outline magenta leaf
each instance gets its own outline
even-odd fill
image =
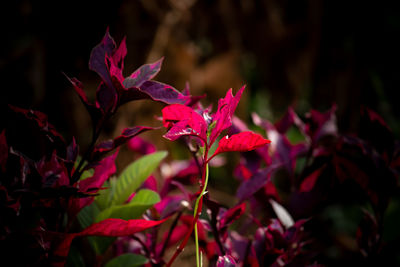
[[[138,136],[135,137],[130,139],[129,140],[127,143],[127,147],[131,150],[135,152],[137,152],[143,155],[149,154],[154,152],[156,151],[156,147],[151,143],[145,140]]]
[[[140,126],[136,126],[134,127],[126,128],[122,131],[121,135],[112,140],[105,141],[101,143],[96,146],[93,152],[93,158],[97,158],[102,155],[111,151],[120,146],[126,142],[130,139],[146,131],[154,129],[153,127]]]
[[[219,100],[218,104],[218,108],[216,112],[213,116],[213,120],[216,124],[210,135],[210,144],[213,144],[222,131],[226,129],[232,125],[232,118],[236,108],[240,100],[242,94],[245,88],[245,85],[237,92],[236,96],[233,96],[232,89],[229,90],[224,98]]]
[[[233,267],[237,266],[236,263],[235,259],[231,256],[229,255],[225,255],[223,256],[219,256],[216,265],[216,267]]]
[[[206,123],[203,117],[196,112],[191,108],[184,105],[178,104],[174,104],[166,107],[162,110],[163,118],[163,123],[164,127],[171,127],[168,131],[164,136],[166,138],[172,141],[177,139],[182,136],[189,135],[196,136],[204,141],[207,139],[206,135],[207,127]]]
[[[140,88],[143,83],[152,79],[157,75],[161,68],[162,62],[163,62],[163,58],[162,58],[157,61],[153,63],[143,65],[123,81],[123,84],[125,88],[138,87]]]
[[[264,139],[261,135],[248,131],[247,132],[243,132],[229,136],[231,137],[226,136],[219,141],[218,147],[214,153],[210,158],[210,159],[219,154],[225,152],[234,152],[232,151],[240,152],[244,152],[253,150],[261,147],[265,145],[270,143],[270,140]]]
[[[7,163],[9,150],[5,134],[5,130],[3,130],[0,135],[0,166],[3,173],[6,171],[6,167]]]

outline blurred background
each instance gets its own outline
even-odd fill
[[[36,109],[48,113],[50,122],[67,137],[76,136],[83,147],[89,141],[87,131],[89,119],[63,72],[82,81],[89,95],[94,93],[100,78],[87,68],[91,49],[100,42],[108,26],[117,44],[126,36],[128,53],[125,63],[125,76],[129,74],[142,64],[152,62],[164,56],[164,65],[156,80],[170,84],[181,91],[188,81],[194,95],[208,94],[205,104],[214,103],[230,88],[237,90],[245,83],[248,87],[240,104],[238,116],[248,122],[252,111],[257,111],[262,117],[275,121],[292,105],[301,116],[311,108],[323,111],[336,102],[339,126],[342,132],[352,131],[358,125],[360,105],[365,105],[375,110],[384,117],[397,136],[400,132],[399,122],[395,119],[400,115],[400,110],[395,93],[400,82],[399,46],[400,18],[399,9],[392,5],[378,1],[360,4],[341,1],[298,0],[294,1],[260,0],[238,0],[198,1],[194,0],[92,1],[43,1],[22,0],[18,1],[6,1],[1,7],[2,33],[2,45],[0,61],[0,71],[2,86],[0,98],[2,105],[9,104]],[[152,109],[161,107],[138,102],[124,108],[108,134],[115,135],[111,130],[134,124],[155,123]]]
[[[282,0],[166,0],[62,1],[15,0],[3,2],[0,11],[2,46],[0,60],[0,76],[1,130],[8,118],[4,116],[7,103],[48,113],[50,122],[61,132],[69,143],[74,135],[83,152],[91,139],[91,124],[89,116],[63,73],[79,79],[84,85],[88,96],[93,98],[100,78],[87,67],[91,49],[100,42],[108,27],[117,44],[126,36],[128,53],[125,62],[125,77],[141,66],[164,57],[163,67],[156,79],[182,91],[188,81],[193,95],[207,94],[204,104],[215,104],[232,87],[235,93],[243,84],[248,85],[235,114],[251,125],[250,112],[256,112],[262,117],[276,122],[291,105],[301,117],[311,109],[326,111],[336,102],[339,131],[349,134],[358,128],[361,106],[370,107],[381,115],[399,140],[400,134],[400,109],[396,92],[400,83],[400,9],[386,1],[363,2],[362,5],[352,1]],[[147,101],[137,101],[125,105],[105,129],[103,138],[110,138],[120,134],[124,127],[136,125],[157,126],[161,124],[155,119],[163,105]],[[356,228],[351,222],[352,216],[361,217],[350,208],[328,210],[333,221],[349,223],[347,227],[354,233]],[[179,158],[179,150],[172,150],[173,143],[161,141],[163,130],[146,133],[142,136],[155,143],[160,150],[166,147]],[[234,188],[226,189],[226,183],[221,183],[219,190],[226,190],[212,196],[233,200]],[[226,172],[215,170],[215,178],[232,174]],[[123,166],[133,159],[121,157]],[[22,136],[27,137],[27,132],[21,132]]]

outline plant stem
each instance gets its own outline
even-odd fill
[[[205,193],[206,188],[208,183],[209,169],[208,164],[209,163],[205,162],[205,170],[206,168],[205,175],[205,181],[204,181],[202,190],[196,201],[194,209],[194,217],[196,217],[197,213],[201,214],[201,209],[198,213],[199,203],[200,201],[203,197]],[[197,227],[197,223],[196,221],[194,227],[195,235],[196,255],[196,259],[197,267],[201,266],[200,265],[199,252],[198,231]]]

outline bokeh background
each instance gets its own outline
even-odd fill
[[[247,87],[236,114],[251,125],[250,112],[256,112],[262,117],[276,122],[290,105],[301,117],[311,109],[326,111],[336,102],[338,125],[341,133],[351,133],[358,128],[361,106],[371,107],[383,117],[399,140],[400,134],[400,107],[396,93],[400,84],[400,9],[394,4],[384,1],[274,0],[174,0],[57,1],[16,0],[3,2],[0,9],[1,31],[0,81],[1,125],[14,123],[5,116],[8,104],[39,110],[48,114],[50,122],[70,141],[74,135],[84,152],[91,138],[91,125],[89,117],[63,72],[82,81],[89,96],[93,98],[100,78],[87,68],[91,49],[100,42],[107,28],[118,44],[126,36],[128,53],[125,63],[125,77],[143,64],[165,57],[163,67],[156,79],[182,90],[188,82],[194,95],[208,94],[203,104],[217,103],[230,87],[236,91],[246,83]],[[161,104],[145,101],[138,101],[125,105],[106,128],[101,138],[110,138],[119,134],[124,127],[136,125],[161,125],[153,116],[160,115]],[[350,207],[339,211],[329,210],[331,217],[338,218],[337,223],[350,223],[357,209]],[[162,149],[166,146],[170,152],[173,144],[162,141],[160,130],[142,135]],[[212,196],[233,200],[233,189],[214,184],[220,193]],[[133,158],[120,158],[121,166],[130,162]],[[21,138],[29,139],[29,132],[20,131]],[[215,170],[216,177],[230,174]],[[347,226],[354,233],[357,224]],[[33,150],[35,146],[27,146]]]
[[[165,57],[163,68],[157,79],[182,90],[186,82],[190,83],[193,94],[207,93],[209,104],[223,96],[229,88],[239,89],[243,84],[247,84],[247,91],[239,107],[239,117],[248,121],[251,111],[257,111],[262,117],[275,121],[291,105],[301,116],[310,109],[326,110],[335,102],[338,106],[337,116],[341,132],[352,131],[358,124],[360,105],[366,105],[381,114],[398,136],[400,129],[397,119],[400,113],[396,95],[400,81],[400,55],[399,51],[400,13],[397,7],[386,2],[365,2],[300,0],[292,1],[262,0],[238,0],[198,1],[194,0],[92,1],[43,1],[22,0],[4,2],[1,9],[2,31],[2,43],[0,67],[2,86],[0,93],[1,103],[33,108],[47,113],[51,122],[66,136],[76,135],[84,147],[90,137],[86,131],[89,118],[62,72],[81,80],[89,92],[94,92],[100,78],[88,69],[88,61],[91,49],[101,40],[108,26],[117,43],[126,35],[128,51],[124,75],[128,75],[141,65]],[[125,109],[118,117],[119,127],[109,126],[113,129],[154,119],[147,116],[152,106],[137,102]]]

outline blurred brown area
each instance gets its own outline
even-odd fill
[[[1,98],[2,110],[7,103],[40,110],[49,114],[50,121],[70,140],[74,135],[84,149],[90,138],[90,119],[62,72],[81,80],[92,98],[100,78],[88,69],[88,61],[91,49],[101,41],[107,26],[118,44],[126,34],[128,53],[125,63],[125,76],[141,65],[165,57],[163,68],[156,79],[182,90],[188,81],[194,95],[208,94],[205,104],[215,103],[230,88],[237,90],[246,83],[247,89],[239,107],[237,115],[248,122],[250,112],[256,111],[262,116],[272,120],[278,119],[289,106],[293,106],[301,115],[310,109],[326,110],[334,103],[338,104],[339,127],[344,131],[350,131],[357,127],[360,105],[366,105],[374,109],[386,119],[397,135],[400,129],[397,119],[400,113],[395,93],[400,82],[399,48],[400,18],[399,9],[392,4],[380,2],[366,2],[299,0],[295,1],[261,0],[237,0],[199,1],[193,0],[91,1],[46,1],[21,0],[4,2],[0,12],[3,27],[0,69],[2,85]],[[122,128],[131,125],[159,125],[153,116],[160,114],[161,104],[140,101],[128,104],[122,108],[105,132],[103,139],[117,135]],[[148,134],[151,139],[160,139],[160,131]]]

